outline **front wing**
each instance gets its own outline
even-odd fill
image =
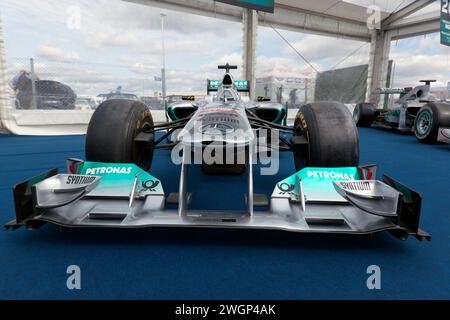
[[[133,228],[156,227],[194,227],[280,230],[303,233],[367,234],[383,231],[388,231],[399,239],[406,239],[409,235],[430,240],[431,236],[419,228],[421,198],[419,194],[385,175],[382,181],[373,180],[376,168],[372,166],[357,168],[306,168],[277,184],[271,197],[265,201],[261,195],[254,195],[254,205],[265,205],[267,209],[260,211],[250,209],[242,212],[230,211],[189,210],[187,201],[182,199],[179,194],[166,196],[159,180],[132,164],[106,164],[70,160],[68,166],[69,174],[58,174],[55,169],[14,186],[14,194],[16,219],[5,225],[6,229],[16,229],[22,226],[34,229],[46,223],[50,223],[65,227]],[[183,209],[167,209],[167,203],[175,199],[186,202]]]

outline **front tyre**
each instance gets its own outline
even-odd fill
[[[345,105],[337,102],[319,102],[305,105],[300,108],[295,119],[294,130],[294,136],[302,136],[306,139],[307,144],[294,145],[294,158],[296,169],[300,170],[305,167],[351,167],[359,165],[359,138],[356,126],[350,113]]]
[[[138,101],[119,99],[108,100],[99,105],[92,117],[88,127],[86,139],[86,160],[90,161],[112,163],[134,163],[146,171],[150,169],[153,157],[154,141],[154,134],[149,142],[139,142],[135,141],[136,136],[143,131],[150,131],[154,126],[152,116],[148,107],[143,103]]]
[[[416,137],[420,142],[433,144],[438,142],[437,141],[439,127],[443,127],[450,126],[450,105],[445,103],[428,103],[421,108],[417,114],[414,123],[414,132]]]

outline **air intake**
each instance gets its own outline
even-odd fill
[[[231,75],[229,74],[225,74],[225,75],[222,82],[223,85],[229,86],[233,85],[233,81]]]

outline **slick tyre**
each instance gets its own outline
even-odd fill
[[[152,163],[154,146],[154,136],[152,133],[146,142],[134,141],[138,134],[144,131],[148,132],[152,130],[154,124],[150,110],[146,105],[138,101],[119,99],[105,101],[97,108],[92,117],[88,127],[86,139],[86,160],[90,161],[112,163],[133,163],[147,171],[150,169]]]
[[[372,124],[374,120],[375,116],[375,105],[371,103],[361,103],[356,105],[354,110],[353,113],[353,118],[355,122],[358,127],[370,127]]]
[[[357,166],[359,163],[359,138],[357,129],[352,117],[346,106],[340,103],[334,102],[318,102],[305,105],[300,108],[295,119],[294,130],[294,135],[303,136],[306,140],[308,144],[302,144],[294,145],[294,158],[296,169],[300,170],[305,167],[346,167]]]
[[[450,126],[450,104],[442,103],[428,103],[421,108],[417,114],[414,124],[414,132],[416,137],[420,142],[432,144],[434,143],[438,143],[437,140],[439,127],[445,127]]]

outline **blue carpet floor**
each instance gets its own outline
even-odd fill
[[[422,228],[434,235],[431,242],[420,242],[412,237],[405,242],[398,241],[386,233],[368,237],[302,235],[279,232],[224,230],[147,229],[139,230],[64,230],[48,225],[37,231],[31,232],[21,229],[15,232],[0,231],[0,299],[91,299],[349,299],[450,299],[450,145],[421,145],[412,136],[374,129],[364,129],[360,131],[362,163],[378,163],[380,172],[389,174],[422,193],[423,198]],[[84,137],[22,137],[3,135],[0,140],[0,224],[6,223],[14,217],[11,188],[14,183],[52,167],[64,167],[66,157],[83,157]],[[220,206],[241,207],[244,184],[241,177],[219,178],[214,181],[205,179],[199,172],[192,172],[195,191],[192,205],[196,207]],[[166,192],[177,191],[179,168],[169,163],[169,152],[160,151],[155,154],[152,174],[161,179]],[[277,176],[255,176],[255,192],[270,194],[276,182],[294,172],[291,154],[283,154],[280,172]],[[80,265],[82,273],[82,290],[70,292],[66,287],[66,267],[73,264]],[[366,267],[374,264],[381,267],[382,290],[369,291],[366,286]],[[211,191],[213,182],[221,193],[214,195]]]

